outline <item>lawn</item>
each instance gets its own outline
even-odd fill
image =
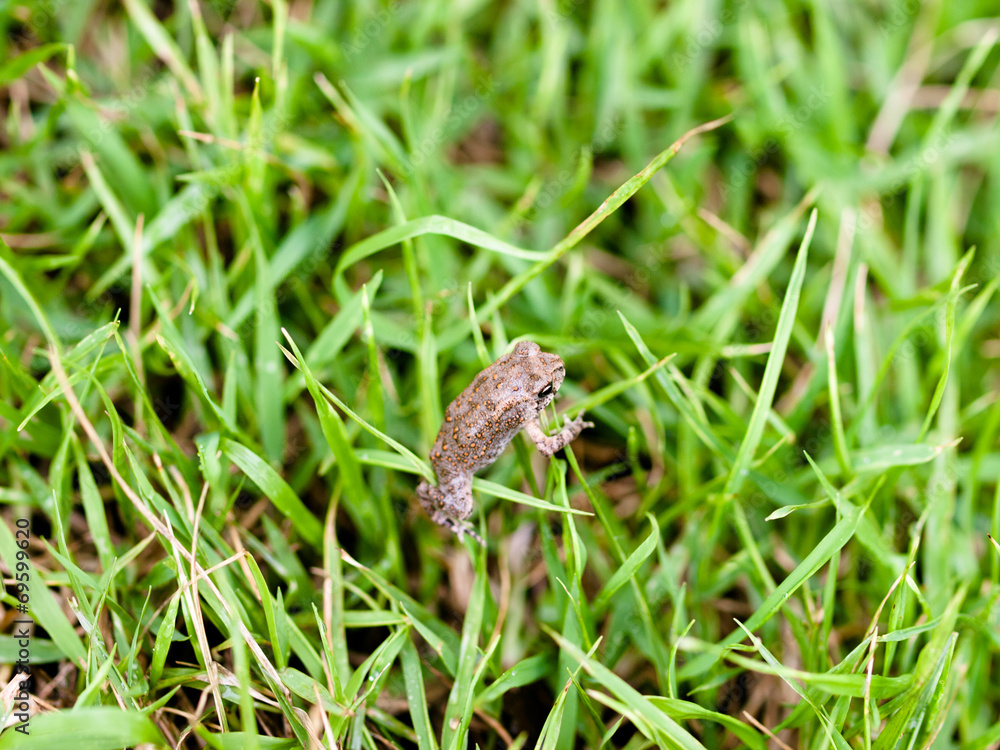
[[[867,2],[440,2],[288,0],[45,0],[0,4],[0,567],[5,585],[0,604],[0,748],[510,748],[1000,748],[1000,115],[1000,22],[994,3]],[[486,545],[434,525],[414,497],[446,407],[484,367],[525,339],[564,359],[567,379],[541,422],[550,433],[583,410],[594,426],[549,460],[522,433],[475,482],[473,524]]]

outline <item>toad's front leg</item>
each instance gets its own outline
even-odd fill
[[[524,429],[535,444],[539,452],[546,456],[550,457],[574,440],[584,428],[594,427],[593,423],[584,421],[582,412],[573,420],[567,422],[558,434],[551,436],[545,434],[536,418],[526,423]]]

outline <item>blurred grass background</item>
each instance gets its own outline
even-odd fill
[[[47,0],[0,5],[0,437],[1,683],[14,678],[18,519],[28,519],[34,687],[30,737],[6,729],[0,747],[49,747],[61,736],[84,748],[135,746],[234,747],[998,747],[1000,731],[1000,487],[997,271],[1000,267],[1000,98],[995,3],[913,2],[433,2]],[[429,522],[412,498],[444,407],[482,367],[524,336],[567,361],[559,411],[584,407],[597,425],[548,463],[521,437],[478,482],[476,516],[489,546],[464,545]],[[691,127],[731,114],[733,120],[690,139],[664,168],[629,183],[639,191],[587,233],[570,231]]]

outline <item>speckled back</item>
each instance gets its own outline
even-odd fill
[[[549,405],[562,382],[565,370],[562,359],[554,354],[542,352],[535,342],[521,341],[515,348],[478,374],[445,411],[445,418],[430,455],[440,483],[455,475],[472,473],[493,462],[515,435]]]

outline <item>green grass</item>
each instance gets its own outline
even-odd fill
[[[1000,152],[997,21],[992,3],[737,3],[463,3],[220,0],[168,3],[46,0],[0,6],[0,495],[2,572],[0,685],[14,677],[17,573],[27,567],[33,689],[30,735],[4,730],[0,747],[143,747],[548,748],[743,747],[860,748],[995,747],[1000,740],[1000,338]],[[550,462],[522,436],[476,482],[476,524],[488,547],[458,539],[429,522],[413,498],[444,408],[483,366],[525,337],[560,355],[568,367],[557,409],[597,423]]]

